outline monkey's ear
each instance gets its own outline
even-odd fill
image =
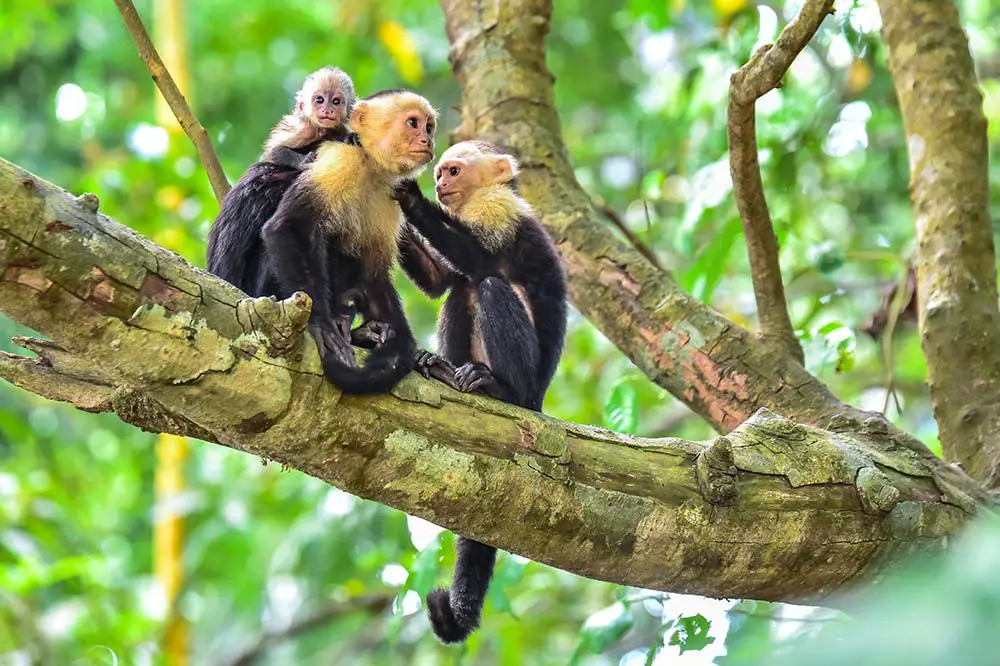
[[[496,182],[501,183],[508,183],[512,181],[518,173],[519,167],[517,162],[511,155],[497,155],[494,167]]]
[[[356,103],[350,115],[350,123],[351,127],[357,130],[363,127],[368,115],[370,107],[369,103],[363,100]]]

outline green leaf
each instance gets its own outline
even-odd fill
[[[636,402],[636,392],[627,378],[618,382],[613,388],[605,404],[603,413],[605,426],[613,430],[627,434],[635,434],[638,426],[638,412]]]
[[[709,636],[709,631],[711,627],[711,622],[703,616],[699,614],[692,616],[682,616],[677,621],[678,627],[671,636],[669,644],[678,646],[681,654],[687,651],[694,651],[701,650],[715,641],[714,637]]]
[[[409,575],[401,593],[401,599],[407,590],[415,590],[423,599],[432,590],[435,585],[442,542],[442,532],[433,541],[418,554],[409,570]]]

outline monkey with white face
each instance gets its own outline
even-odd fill
[[[435,167],[435,191],[440,206],[427,200],[414,180],[402,181],[394,190],[407,221],[421,236],[406,230],[401,245],[401,265],[417,285],[434,298],[449,290],[437,324],[441,356],[455,366],[455,387],[464,391],[480,390],[503,401],[539,411],[564,345],[567,310],[567,284],[556,249],[528,203],[516,192],[517,160],[496,146],[482,141],[465,141],[448,148]],[[444,642],[461,642],[477,627],[497,554],[493,547],[460,537],[457,543],[458,555],[451,590],[436,590],[428,596],[428,610],[435,633]]]
[[[253,296],[277,295],[278,286],[269,270],[260,235],[264,223],[274,214],[282,197],[301,172],[302,167],[314,154],[315,149],[325,141],[341,141],[356,142],[356,137],[349,132],[347,124],[356,99],[353,82],[346,73],[336,67],[325,67],[309,75],[295,97],[293,112],[283,117],[271,132],[267,140],[262,160],[252,165],[226,195],[208,237],[207,270]]]

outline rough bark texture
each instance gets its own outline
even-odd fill
[[[972,475],[993,487],[1000,485],[1000,328],[994,244],[988,206],[988,160],[987,125],[971,57],[955,4],[944,0],[880,0],[884,37],[888,47],[890,66],[905,125],[910,162],[911,198],[914,206],[917,242],[916,258],[921,336],[928,367],[929,383],[944,453],[948,459],[963,463]]]
[[[785,296],[779,258],[779,248],[762,185],[755,131],[755,102],[777,86],[794,60],[815,34],[823,21],[833,10],[833,0],[812,0],[805,3],[799,15],[784,28],[775,43],[760,47],[749,62],[732,75],[728,109],[727,128],[733,189],[745,237],[754,290],[761,336],[765,343],[803,363],[804,355],[791,323]]]
[[[473,538],[589,577],[632,585],[715,596],[818,601],[849,584],[877,577],[888,563],[913,551],[941,547],[983,500],[982,492],[971,480],[898,439],[879,416],[860,421],[841,416],[836,433],[796,424],[763,410],[725,436],[706,442],[636,438],[563,422],[484,398],[458,393],[412,374],[389,396],[345,397],[322,377],[314,341],[301,332],[308,313],[308,298],[252,299],[102,215],[93,196],[74,197],[0,159],[0,312],[50,337],[52,341],[20,340],[40,358],[0,357],[0,376],[32,391],[94,411],[115,411],[123,420],[149,430],[193,436],[278,461],[354,493],[422,517]]]

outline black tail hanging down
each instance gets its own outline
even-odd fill
[[[490,580],[493,574],[497,553],[496,548],[459,536],[456,542],[457,558],[451,589],[436,589],[427,595],[428,612],[433,631],[444,644],[464,641],[478,627]]]
[[[414,341],[403,334],[393,341],[377,348],[368,355],[362,367],[352,367],[344,364],[333,358],[326,359],[323,364],[325,374],[334,385],[345,393],[356,394],[387,393],[415,367],[416,346]]]

